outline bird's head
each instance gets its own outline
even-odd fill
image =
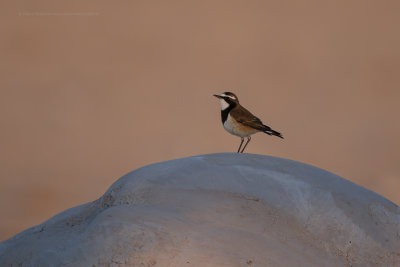
[[[237,97],[234,93],[228,92],[224,92],[224,93],[217,95],[219,94],[215,94],[213,95],[219,99],[220,99],[221,109],[223,110],[227,108],[232,105],[238,104],[239,102],[238,98]]]

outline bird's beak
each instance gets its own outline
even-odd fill
[[[219,95],[215,94],[213,96],[217,97],[218,98],[223,98]]]

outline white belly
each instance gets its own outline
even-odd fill
[[[227,131],[233,135],[239,136],[242,137],[247,137],[259,131],[257,130],[252,128],[241,124],[236,121],[228,114],[228,115],[227,119],[223,125],[226,131]]]

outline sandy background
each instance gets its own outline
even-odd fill
[[[267,154],[305,162],[330,171],[372,190],[400,205],[400,139],[400,30],[399,1],[157,1],[56,1],[7,0],[0,4],[0,198],[0,241],[5,239],[66,209],[98,198],[118,178],[129,171],[150,163],[200,154],[236,151],[240,139],[226,133],[221,126],[219,102],[211,94],[230,90],[235,92],[243,104],[266,123],[284,134],[285,140],[261,134],[255,135],[247,149],[248,153]]]

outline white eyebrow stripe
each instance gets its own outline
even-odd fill
[[[228,95],[224,94],[221,94],[222,97],[228,97],[235,100],[236,98],[233,96]]]

